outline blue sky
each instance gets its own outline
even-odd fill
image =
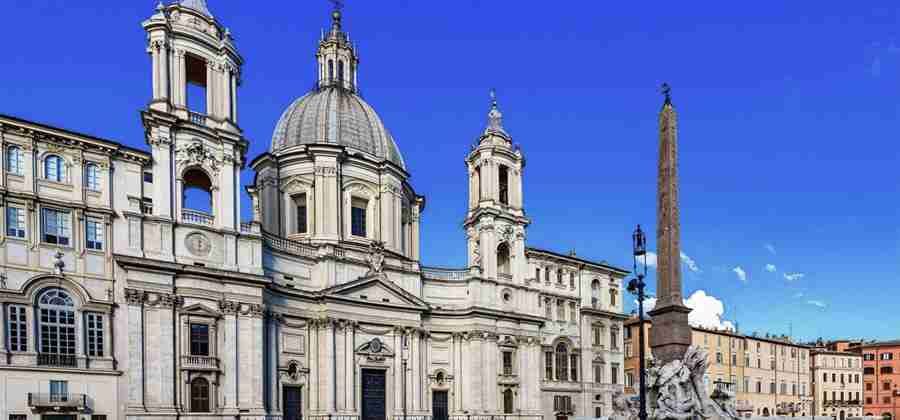
[[[893,1],[847,2],[704,3],[669,2],[638,6],[629,3],[508,1],[350,1],[345,11],[345,27],[361,47],[360,83],[364,94],[396,137],[418,192],[428,197],[422,232],[424,263],[452,267],[465,263],[464,236],[460,226],[466,203],[465,152],[485,124],[489,89],[496,88],[507,128],[526,153],[525,208],[534,222],[527,233],[530,244],[630,267],[630,233],[637,222],[654,233],[658,84],[669,81],[680,118],[683,249],[698,270],[684,266],[686,295],[701,290],[724,303],[724,318],[738,322],[742,331],[794,332],[799,338],[832,337],[897,338],[895,303],[900,294],[900,177],[897,121],[900,110],[900,10]],[[150,63],[140,22],[151,15],[155,1],[98,1],[84,2],[33,0],[6,4],[4,25],[0,25],[0,111],[145,147],[138,112],[150,98]],[[328,26],[329,4],[323,0],[253,2],[209,0],[211,10],[232,32],[246,61],[240,97],[241,126],[252,143],[251,158],[267,149],[276,120],[287,105],[310,88],[315,78],[314,52],[320,29]]]

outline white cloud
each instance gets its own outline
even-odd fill
[[[766,271],[771,272],[773,273],[777,271],[777,269],[775,265],[771,264],[766,264],[765,269]]]
[[[784,276],[785,279],[790,282],[795,281],[801,279],[805,277],[805,273],[785,273]]]
[[[827,304],[820,300],[807,300],[807,302],[806,303],[817,307],[821,309],[825,309],[827,306]]]
[[[684,300],[684,304],[693,310],[689,314],[689,323],[694,326],[712,329],[729,330],[733,331],[735,328],[732,322],[722,318],[724,311],[724,305],[722,301],[713,296],[707,295],[705,291],[701,290],[696,290],[689,298]],[[652,310],[655,306],[656,302],[656,298],[649,298],[645,300],[645,312]]]
[[[742,267],[738,266],[732,269],[732,270],[737,276],[740,281],[745,282],[747,281],[747,273]]]
[[[646,261],[647,267],[653,267],[657,266],[658,255],[654,252],[648,251],[646,254]],[[639,261],[641,261],[640,258]]]
[[[775,248],[773,244],[768,243],[764,245],[765,249],[773,255],[776,255],[777,253]]]
[[[682,252],[680,256],[682,261],[687,267],[690,271],[695,272],[699,272],[701,271],[696,261],[691,258],[687,255]],[[658,263],[658,254],[649,250],[646,254],[647,267],[656,267]],[[641,261],[639,258],[639,264]]]
[[[699,267],[695,260],[694,260],[683,252],[681,252],[680,255],[681,261],[687,266],[689,270],[696,273],[700,271]]]

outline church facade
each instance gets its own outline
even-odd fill
[[[525,157],[504,128],[496,100],[490,106],[486,126],[473,144],[462,146],[469,184],[468,209],[462,220],[468,248],[468,264],[458,268],[431,268],[420,261],[420,223],[427,201],[415,191],[399,148],[375,111],[358,95],[358,58],[336,9],[315,53],[318,78],[315,87],[292,103],[277,122],[269,151],[252,159],[238,121],[238,98],[243,60],[229,31],[211,14],[204,0],[183,0],[159,6],[144,23],[151,66],[152,95],[141,115],[147,146],[138,150],[113,141],[0,114],[0,191],[3,209],[0,213],[0,303],[3,313],[0,341],[0,416],[9,420],[281,418],[288,420],[472,419],[490,416],[528,420],[610,415],[612,394],[624,387],[623,269],[570,254],[529,247],[523,187]],[[249,166],[255,173],[252,185],[241,192],[240,170]],[[241,222],[241,194],[249,195],[252,219]]]

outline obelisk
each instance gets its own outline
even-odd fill
[[[648,313],[652,318],[652,324],[650,341],[653,355],[657,362],[664,364],[677,359],[681,359],[691,343],[691,329],[688,323],[689,308],[684,305],[681,279],[679,206],[678,201],[677,116],[671,100],[671,91],[668,84],[663,84],[662,89],[665,99],[659,118],[659,146],[657,212],[657,300],[655,308]]]

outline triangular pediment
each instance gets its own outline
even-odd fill
[[[206,317],[217,318],[221,317],[221,313],[215,310],[209,308],[202,304],[199,303],[182,308],[180,312],[183,314],[190,315]]]
[[[383,275],[378,275],[360,278],[352,282],[330,288],[323,291],[325,296],[332,296],[346,298],[367,303],[387,305],[397,305],[411,307],[422,310],[428,310],[428,304],[390,281]]]

